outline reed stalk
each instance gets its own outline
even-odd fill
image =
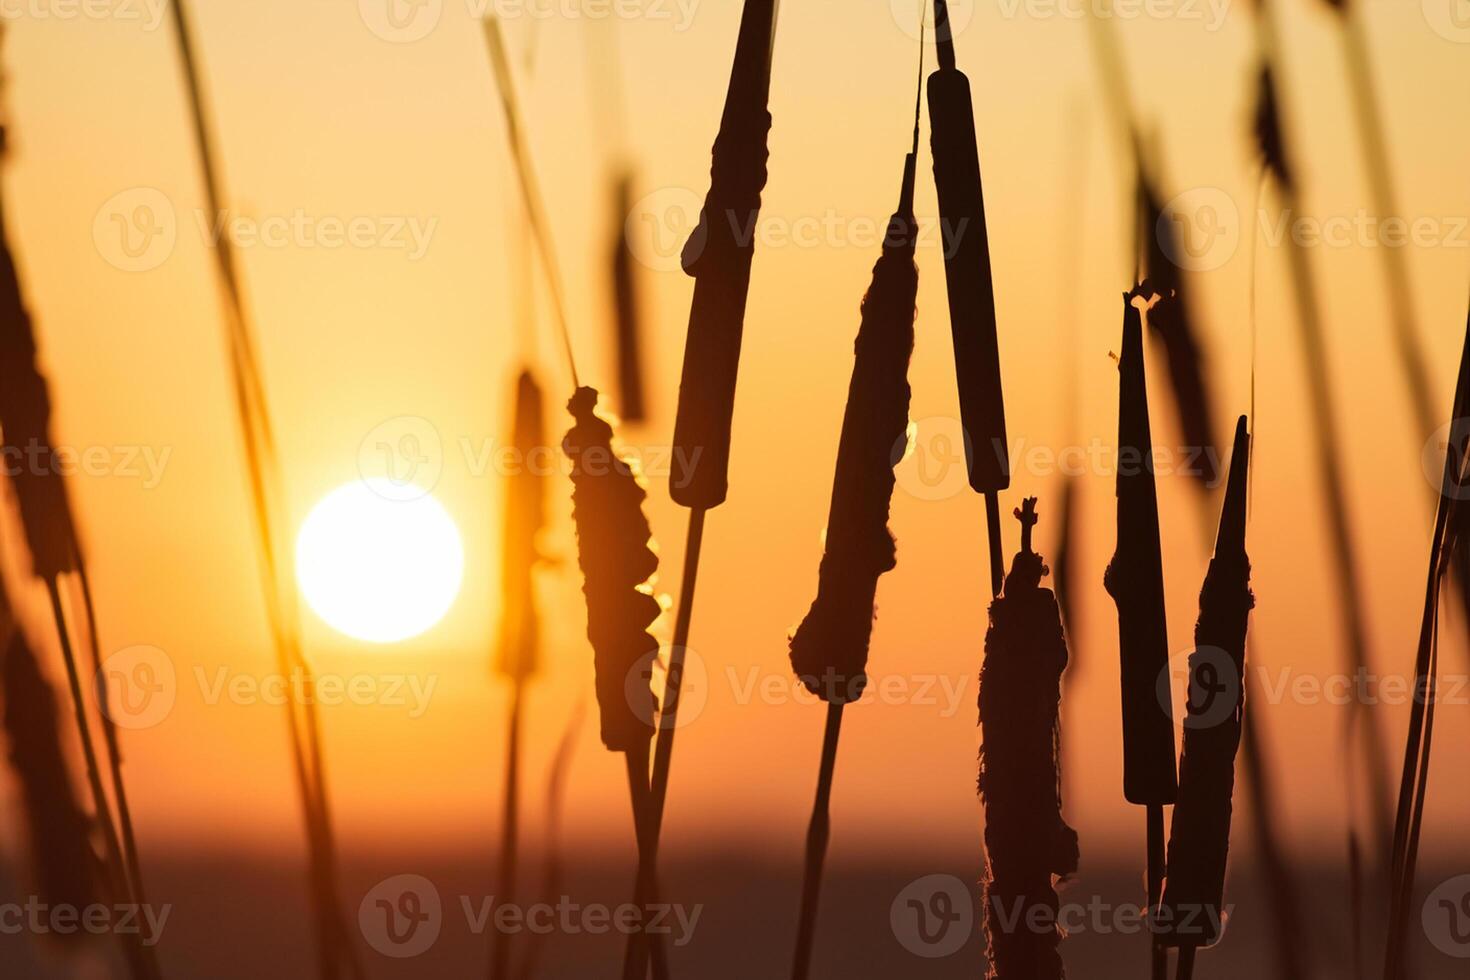
[[[1124,318],[1119,370],[1119,457],[1143,464],[1119,469],[1117,477],[1117,546],[1103,581],[1118,608],[1124,763],[1124,796],[1127,801],[1145,808],[1146,892],[1150,908],[1157,906],[1164,876],[1164,807],[1175,802],[1177,792],[1172,705],[1158,694],[1159,679],[1168,672],[1168,641],[1157,493],[1152,465],[1152,441],[1142,339],[1141,311],[1136,303],[1147,297],[1143,285],[1124,295]],[[1158,942],[1151,942],[1151,977],[1161,980],[1167,964]]]
[[[1371,660],[1364,611],[1367,607],[1357,550],[1352,532],[1342,460],[1344,443],[1338,430],[1336,394],[1327,367],[1327,334],[1318,299],[1318,286],[1310,258],[1300,243],[1288,236],[1286,249],[1304,358],[1305,380],[1315,438],[1313,452],[1320,495],[1328,525],[1331,566],[1343,639],[1343,668],[1353,677],[1367,670]],[[1279,42],[1273,5],[1262,0],[1256,21],[1262,65],[1255,135],[1286,212],[1300,214],[1300,191],[1293,164],[1294,155],[1285,123],[1279,73],[1283,47]],[[1346,722],[1347,743],[1362,752],[1368,781],[1373,853],[1386,854],[1392,838],[1386,753],[1378,717],[1357,699],[1350,704]],[[1355,778],[1356,767],[1349,766],[1350,785]]]
[[[233,398],[242,436],[263,594],[279,673],[302,678],[303,697],[286,709],[291,758],[306,833],[310,888],[314,914],[318,975],[325,980],[363,975],[355,945],[342,913],[337,889],[338,859],[333,829],[314,676],[302,650],[297,603],[284,574],[286,546],[280,535],[284,502],[283,478],[258,355],[238,265],[227,236],[213,248],[219,278]],[[170,5],[182,72],[189,100],[193,133],[210,213],[221,214],[222,186],[198,56],[194,45],[187,4],[180,0]]]
[[[913,207],[921,104],[916,97],[912,147],[905,160],[900,197],[865,296],[837,455],[825,544],[816,599],[789,642],[792,669],[805,688],[828,704],[816,793],[808,834],[792,979],[805,980],[810,970],[822,876],[830,831],[830,799],[844,705],[859,698],[864,690],[878,578],[896,565],[896,545],[887,525],[894,481],[895,447],[904,441],[910,395],[907,372],[913,345],[918,272],[914,260],[917,230]]]
[[[1443,582],[1450,571],[1459,539],[1466,534],[1464,501],[1470,492],[1470,315],[1467,315],[1466,333],[1453,405],[1431,547],[1415,664],[1415,695],[1410,715],[1399,788],[1392,849],[1389,916],[1384,972],[1384,980],[1403,980],[1409,975],[1407,945],[1432,751],[1438,672],[1438,618]]]

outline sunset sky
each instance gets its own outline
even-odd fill
[[[437,628],[393,646],[349,640],[303,609],[309,656],[324,677],[367,678],[380,703],[323,708],[336,817],[347,842],[490,847],[500,791],[506,686],[489,671],[498,606],[501,483],[491,451],[506,435],[514,374],[529,353],[550,396],[549,430],[560,439],[570,387],[540,279],[537,346],[528,353],[513,330],[516,187],[478,18],[492,0],[431,0],[390,22],[380,0],[201,0],[193,6],[230,209],[287,239],[237,243],[288,486],[291,537],[316,501],[375,463],[377,441],[418,434],[439,499],[464,535],[461,596]],[[97,18],[35,0],[5,8],[6,217],[51,382],[58,444],[106,449],[104,471],[72,481],[96,582],[105,651],[157,646],[176,670],[177,702],[155,725],[123,733],[129,785],[144,852],[209,845],[225,830],[245,847],[296,847],[299,836],[281,707],[233,701],[220,682],[272,671],[201,182],[170,20],[158,0],[110,0]],[[729,502],[709,515],[692,639],[695,689],[674,765],[666,846],[677,851],[756,845],[794,859],[803,840],[823,713],[790,682],[785,638],[812,601],[859,308],[910,142],[917,50],[914,0],[786,0],[780,15],[772,82],[770,175],[758,234],[737,400]],[[1063,704],[1069,813],[1087,852],[1135,848],[1143,816],[1122,800],[1115,614],[1101,581],[1111,550],[1120,299],[1132,276],[1132,166],[1106,107],[1082,6],[1029,0],[955,4],[959,63],[973,84],[993,259],[1014,477],[1003,511],[1038,494],[1042,548],[1054,552],[1061,449],[1085,447],[1073,684]],[[509,43],[520,53],[535,35],[536,65],[519,78],[532,148],[547,198],[583,382],[615,392],[605,273],[613,230],[627,218],[650,311],[650,421],[619,434],[645,460],[662,593],[678,582],[687,513],[668,499],[669,449],[691,282],[673,260],[708,184],[709,153],[725,94],[740,5],[729,0],[628,0],[622,17],[592,19],[562,0],[543,18],[502,0]],[[1329,677],[1341,664],[1296,321],[1273,191],[1256,200],[1259,167],[1249,136],[1257,71],[1251,3],[1155,0],[1151,14],[1116,20],[1134,106],[1166,195],[1213,206],[1220,236],[1192,278],[1223,439],[1251,398],[1250,266],[1257,259],[1253,522],[1254,663],[1266,683]],[[1411,672],[1431,526],[1431,484],[1392,341],[1379,243],[1357,228],[1368,195],[1337,26],[1327,3],[1283,0],[1285,111],[1310,220],[1335,219],[1349,239],[1308,248],[1326,319],[1376,672]],[[921,480],[916,456],[902,465],[890,517],[900,563],[881,580],[870,667],[880,698],[849,713],[836,776],[833,859],[891,843],[901,827],[943,853],[979,855],[974,697],[987,605],[983,502],[956,479]],[[1371,49],[1402,214],[1426,232],[1406,251],[1437,412],[1447,417],[1465,321],[1470,249],[1470,33],[1445,0],[1367,0]],[[571,717],[585,708],[567,803],[567,832],[579,846],[629,848],[622,764],[599,746],[566,479],[557,479],[542,594],[548,667],[529,695],[528,807],[540,809],[542,773]],[[1293,846],[1338,860],[1346,801],[1342,706],[1286,695],[1252,701],[1273,747]],[[940,246],[934,233],[922,243],[911,415],[931,465],[958,412]],[[1171,649],[1188,652],[1217,507],[1181,475],[1160,475]],[[1469,786],[1443,751],[1432,783],[1425,851],[1463,860]],[[1470,686],[1451,683],[1436,740],[1445,750],[1470,738]],[[1162,359],[1149,362],[1156,445],[1178,444]],[[611,214],[609,179],[620,151],[637,167],[634,215]],[[47,635],[43,594],[20,584],[7,517],[7,575],[38,638]],[[1463,615],[1444,617],[1443,670],[1467,674]],[[926,123],[919,161],[918,214],[936,214]],[[124,249],[140,204],[161,223],[141,255]],[[1408,708],[1379,708],[1396,770]],[[627,129],[608,121],[610,70],[619,72]],[[336,245],[334,223],[360,238]]]

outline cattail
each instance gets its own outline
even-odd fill
[[[36,892],[45,904],[83,909],[97,900],[100,863],[90,841],[91,821],[83,811],[72,786],[70,768],[62,747],[62,720],[54,691],[44,677],[30,644],[17,624],[11,624],[3,667],[4,727],[11,765],[19,783],[30,844]]]
[[[633,178],[631,172],[625,171],[619,174],[614,184],[613,199],[616,227],[611,258],[611,271],[619,394],[619,415],[624,422],[630,424],[643,422],[646,414],[644,390],[642,342],[643,326],[642,300],[637,279],[637,266],[622,220],[631,211]]]
[[[651,531],[641,508],[646,494],[628,465],[613,453],[611,426],[595,414],[598,391],[585,386],[578,389],[567,405],[576,422],[562,443],[572,464],[573,514],[578,540],[578,561],[583,573],[588,615],[587,633],[595,654],[597,700],[601,710],[601,739],[609,751],[626,752],[647,751],[656,703],[650,684],[630,682],[630,673],[657,651],[659,643],[646,631],[662,610],[645,585],[657,569],[658,557],[649,547]]]
[[[646,590],[659,562],[650,546],[651,530],[641,508],[646,494],[630,467],[613,453],[611,426],[595,414],[598,392],[586,386],[578,388],[567,406],[576,421],[562,443],[572,465],[573,510],[587,609],[587,634],[594,651],[596,697],[599,705],[601,738],[608,751],[624,753],[640,856],[634,903],[643,910],[656,900],[654,813],[649,792],[648,761],[658,703],[651,686],[652,662],[660,645],[646,630],[662,612],[656,599]],[[623,980],[643,980],[651,951],[656,980],[664,975],[662,946],[657,935],[643,936],[641,928],[629,936],[624,962]]]
[[[539,622],[534,586],[534,572],[542,557],[537,540],[544,526],[548,477],[537,457],[546,445],[541,390],[530,370],[523,370],[517,378],[511,446],[515,449],[519,468],[506,479],[501,579],[503,598],[496,669],[517,686],[530,679],[539,669]]]
[[[1165,887],[1155,919],[1155,934],[1164,945],[1198,949],[1218,941],[1224,909],[1224,891],[1232,813],[1236,755],[1240,745],[1245,698],[1246,634],[1254,599],[1249,585],[1250,565],[1245,546],[1249,440],[1246,416],[1237,421],[1229,473],[1214,554],[1200,594],[1200,611],[1195,633],[1196,651],[1190,655],[1190,695],[1180,760],[1178,799],[1173,812]]]
[[[737,229],[755,226],[767,177],[767,140],[772,121],[767,107],[777,0],[746,0],[720,129],[714,145],[710,187],[697,227],[683,249],[682,266],[696,281],[687,334],[674,439],[675,448],[693,467],[686,480],[670,486],[674,501],[692,509],[705,511],[724,502],[728,487],[728,469],[735,389],[754,246],[751,236],[737,236]]]
[[[828,808],[843,706],[859,698],[864,688],[878,576],[895,566],[895,542],[887,526],[894,476],[895,446],[904,444],[910,395],[907,372],[913,345],[918,272],[914,260],[916,228],[913,206],[918,140],[917,104],[913,148],[906,158],[900,199],[862,304],[853,367],[840,437],[817,598],[789,642],[792,669],[806,688],[829,704],[815,805],[809,831],[793,980],[804,978],[809,970],[821,877],[829,832]]]
[[[1141,295],[1138,289],[1124,296],[1124,328],[1119,366],[1120,382],[1117,493],[1117,548],[1105,575],[1105,586],[1118,607],[1123,704],[1124,760],[1124,796],[1130,803],[1147,806],[1163,806],[1174,802],[1176,787],[1172,710],[1158,698],[1158,681],[1168,670],[1168,641],[1165,615],[1161,545],[1139,309],[1132,301]]]
[[[1021,524],[1021,547],[1006,578],[1002,595],[992,602],[979,685],[979,719],[982,735],[978,787],[984,805],[987,863],[985,915],[990,977],[996,980],[1060,980],[1064,973],[1058,949],[1062,935],[1057,925],[1059,906],[1055,882],[1076,872],[1079,859],[1078,837],[1061,816],[1059,748],[1061,679],[1069,658],[1056,596],[1039,583],[1049,572],[1041,556],[1032,550],[1032,532],[1037,520],[1034,496],[1014,513]]]
[[[1118,608],[1121,675],[1125,798],[1146,810],[1146,887],[1149,906],[1157,903],[1164,874],[1164,806],[1174,802],[1177,786],[1174,753],[1172,706],[1159,696],[1159,682],[1169,668],[1160,534],[1140,314],[1133,302],[1144,294],[1141,286],[1124,295],[1124,324],[1119,370],[1120,377],[1117,485],[1117,548],[1103,580]],[[1168,967],[1161,947],[1152,944],[1152,978],[1161,980]]]
[[[998,346],[995,298],[970,81],[958,68],[946,0],[934,0],[939,69],[929,77],[928,93],[934,173],[940,212],[950,318],[968,472],[971,488],[985,496],[990,544],[992,593],[1000,592],[1004,561],[998,494],[1010,484],[1009,458]]]
[[[674,450],[692,466],[684,479],[670,483],[672,500],[690,509],[682,575],[651,776],[648,861],[655,863],[670,776],[685,658],[691,632],[705,513],[726,500],[735,391],[754,248],[753,238],[736,234],[736,229],[755,227],[767,178],[768,136],[773,121],[768,108],[778,0],[745,0],[722,118],[712,152],[711,181],[698,224],[681,253],[681,266],[695,281],[688,322],[674,433]],[[656,867],[643,867],[639,878],[652,882],[656,876]]]
[[[816,601],[791,640],[791,667],[809,690],[832,704],[856,700],[863,690],[877,578],[895,566],[895,542],[886,525],[894,482],[894,446],[902,444],[907,426],[910,390],[906,375],[914,339],[913,326],[918,275],[914,261],[913,156],[909,156],[900,208],[890,223],[888,240],[874,268],[872,282],[862,304],[862,319],[855,345],[855,359],[840,439]]]

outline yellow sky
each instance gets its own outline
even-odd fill
[[[439,438],[437,492],[466,537],[463,596],[439,627],[405,644],[378,649],[335,635],[308,614],[308,651],[324,674],[435,683],[427,711],[394,704],[324,710],[339,821],[348,839],[483,840],[498,794],[505,694],[486,667],[496,610],[500,483],[477,454],[503,434],[518,348],[511,326],[512,177],[473,3],[430,3],[436,23],[420,40],[396,43],[374,3],[205,0],[195,11],[231,206],[248,218],[306,220],[313,230],[240,250],[296,522],[327,491],[357,476],[361,445],[386,419],[423,418]],[[279,708],[209,699],[218,671],[255,678],[270,670],[211,263],[198,212],[204,207],[169,21],[140,2],[98,20],[37,0],[7,22],[5,57],[14,151],[6,175],[6,209],[57,403],[57,441],[79,447],[145,447],[167,462],[157,483],[121,473],[76,480],[109,650],[145,643],[165,650],[179,673],[178,704],[161,724],[125,736],[143,849],[231,834],[259,845],[296,833]],[[708,669],[706,708],[681,735],[669,813],[673,848],[757,841],[795,855],[802,839],[820,736],[820,710],[789,698],[785,636],[812,600],[859,301],[878,251],[868,234],[892,209],[909,131],[915,54],[911,0],[789,0],[782,11],[773,78],[770,176],[747,316],[729,502],[709,517],[692,645]],[[1083,20],[1033,0],[974,6],[957,48],[974,89],[985,176],[1011,445],[1046,448],[1114,442],[1119,299],[1131,270],[1130,177],[1104,109]],[[916,697],[860,708],[845,726],[834,808],[839,855],[920,825],[935,848],[976,849],[973,698],[984,620],[985,556],[980,499],[901,483],[891,513],[901,561],[881,582],[871,668]],[[1251,336],[1247,304],[1256,167],[1245,137],[1253,103],[1251,5],[1180,2],[1119,24],[1136,109],[1161,161],[1166,195],[1212,193],[1235,208],[1235,244],[1219,266],[1194,275],[1222,423],[1248,407]],[[1429,491],[1390,340],[1378,245],[1311,248],[1327,322],[1376,663],[1403,673],[1412,659],[1429,528]],[[1438,2],[1371,2],[1367,13],[1403,215],[1433,219],[1439,243],[1408,249],[1420,327],[1444,412],[1461,341],[1470,250],[1470,133],[1455,123],[1470,88],[1470,50]],[[1282,247],[1259,244],[1256,477],[1252,537],[1258,649],[1270,679],[1333,671],[1340,641],[1327,593],[1300,358]],[[647,0],[617,26],[642,209],[670,235],[704,191],[740,5]],[[587,56],[611,25],[562,14],[538,21],[539,63],[523,91],[587,381],[613,387],[602,283],[611,138],[590,116]],[[1071,813],[1087,847],[1135,838],[1139,816],[1121,801],[1114,616],[1100,579],[1112,547],[1110,474],[1084,478],[1078,683],[1065,704]],[[1294,0],[1285,12],[1291,59],[1285,73],[1308,207],[1316,217],[1352,218],[1367,199],[1335,25],[1325,5]],[[1334,854],[1343,799],[1339,707],[1285,701],[1256,706],[1275,745],[1294,839]],[[564,561],[544,578],[550,670],[532,693],[529,771],[539,774],[592,678],[562,483],[551,544]],[[651,422],[622,436],[656,458],[668,441],[691,283],[641,238],[651,310]],[[1187,651],[1207,552],[1197,494],[1178,477],[1161,483],[1172,648]],[[923,247],[911,417],[954,418],[956,399],[939,249]],[[583,842],[625,841],[623,774],[584,725],[567,809],[570,832]],[[155,267],[132,272],[110,217],[142,202],[164,217],[177,240]],[[685,518],[655,474],[647,509],[663,554],[662,590],[677,580]],[[1036,457],[1018,467],[1006,504],[1040,493],[1043,542],[1052,540],[1058,477]],[[1430,849],[1443,844],[1470,791],[1441,764],[1432,791]],[[546,331],[539,352],[559,432],[568,378]],[[330,220],[368,219],[375,245],[330,247]],[[1161,370],[1152,371],[1157,441],[1175,439]],[[1462,704],[1441,712],[1443,748],[1465,741],[1470,714]],[[1442,662],[1462,674],[1468,664],[1453,614]],[[919,214],[935,214],[927,148],[920,155]],[[1077,372],[1078,423],[1066,412],[1069,371]],[[531,20],[516,16],[506,29],[523,46]],[[1386,708],[1396,741],[1406,710]]]

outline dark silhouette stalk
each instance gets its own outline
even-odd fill
[[[712,151],[711,181],[698,226],[685,245],[680,259],[685,273],[696,279],[688,323],[674,435],[674,448],[692,467],[685,481],[670,484],[673,501],[690,509],[680,594],[654,754],[651,781],[651,830],[644,878],[654,881],[668,791],[686,654],[690,634],[705,513],[726,500],[734,400],[755,240],[741,231],[756,225],[767,178],[768,136],[772,121],[768,108],[775,33],[779,0],[745,0],[722,118]]]
[[[1417,869],[1417,859],[1430,771],[1438,666],[1438,620],[1441,591],[1459,539],[1467,533],[1464,499],[1470,492],[1470,368],[1470,316],[1467,316],[1466,333],[1453,405],[1447,451],[1431,545],[1424,603],[1415,662],[1415,697],[1412,704],[1399,789],[1392,848],[1390,910],[1384,973],[1385,980],[1403,980],[1408,976],[1407,947]]]
[[[994,288],[973,108],[969,79],[958,69],[946,0],[933,0],[939,68],[930,76],[928,90],[933,160],[945,256],[946,282],[970,487],[985,497],[992,595],[999,594],[1005,574],[998,494],[1010,484],[1009,458],[998,346]]]
[[[807,835],[797,933],[791,976],[793,980],[806,980],[809,974],[811,957],[814,946],[821,885],[830,836],[830,801],[843,712],[843,703],[828,703],[819,768],[816,794]]]
[[[1190,656],[1190,685],[1179,772],[1178,799],[1173,812],[1164,894],[1153,915],[1154,931],[1162,944],[1181,949],[1180,974],[1192,963],[1192,951],[1214,945],[1220,938],[1225,908],[1224,896],[1235,783],[1235,763],[1242,736],[1242,721],[1246,706],[1246,635],[1254,599],[1249,585],[1250,565],[1245,546],[1249,439],[1245,415],[1237,421],[1229,474],[1214,553],[1200,595],[1200,610],[1195,632],[1196,649]]]
[[[563,440],[563,448],[572,464],[573,512],[587,607],[587,636],[593,648],[602,742],[609,751],[625,754],[640,857],[634,902],[643,910],[657,892],[645,856],[649,845],[648,754],[658,704],[651,687],[652,666],[660,645],[646,630],[660,614],[659,602],[643,588],[657,570],[658,558],[650,546],[652,533],[641,508],[646,494],[628,465],[614,454],[611,426],[595,414],[598,392],[582,386],[567,405],[576,423]],[[646,936],[633,943],[633,952],[625,958],[624,980],[644,980],[647,968],[647,946],[656,937]]]
[[[862,304],[862,315],[840,437],[817,597],[789,643],[792,669],[805,688],[829,704],[822,757],[809,832],[792,979],[804,980],[810,968],[822,874],[830,826],[828,812],[843,707],[864,692],[878,578],[896,565],[896,544],[887,526],[897,458],[893,448],[904,443],[910,394],[907,372],[913,345],[918,272],[914,260],[917,230],[913,207],[920,116],[916,105],[913,145],[906,158],[899,204],[889,223],[884,245]]]
[[[1162,839],[1163,807],[1175,801],[1177,790],[1172,704],[1159,694],[1159,682],[1169,669],[1161,546],[1143,346],[1141,314],[1134,301],[1146,296],[1142,285],[1124,296],[1124,325],[1119,367],[1120,378],[1117,495],[1117,548],[1103,580],[1118,609],[1124,757],[1124,796],[1129,802],[1146,808],[1146,892],[1152,908],[1157,904],[1164,875]],[[1156,942],[1151,945],[1152,976],[1158,979],[1165,965]]]
[[[978,789],[984,805],[987,872],[985,883],[985,918],[990,980],[1062,980],[1064,972],[1058,948],[1063,935],[1057,925],[1059,902],[1055,883],[1077,872],[1079,857],[1078,837],[1061,815],[1060,731],[1059,712],[1062,677],[1069,659],[1057,598],[1040,584],[1049,571],[1032,544],[1037,498],[1031,497],[1014,513],[1021,524],[1021,548],[1006,579],[1002,595],[991,603],[978,701],[982,737]]]

